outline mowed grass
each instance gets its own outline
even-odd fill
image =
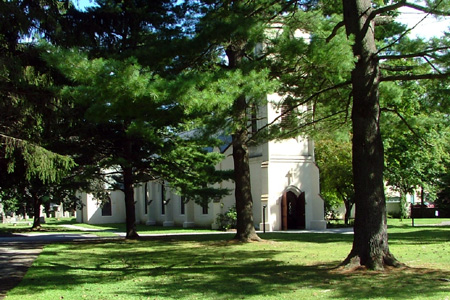
[[[100,236],[116,236],[116,233],[126,233],[126,225],[122,223],[110,224],[100,224],[94,225],[81,223],[77,223],[75,218],[71,218],[63,218],[59,219],[55,218],[46,218],[46,223],[43,223],[40,230],[36,231],[31,230],[31,226],[34,221],[31,219],[26,221],[24,220],[14,223],[0,223],[0,235],[4,235],[26,233],[77,233],[90,234]],[[218,231],[204,228],[189,228],[173,227],[153,226],[149,226],[142,224],[137,224],[137,230],[139,234],[162,234],[185,233],[199,233],[216,232]],[[60,225],[74,225],[78,228],[68,228]]]
[[[378,272],[361,270],[350,272],[334,269],[350,251],[353,238],[351,234],[307,233],[272,233],[260,234],[265,242],[244,244],[231,241],[232,234],[212,235],[150,237],[145,239],[129,241],[124,240],[55,244],[46,246],[19,286],[8,293],[7,300],[41,299],[246,299],[450,299],[450,227],[404,227],[397,224],[389,229],[390,249],[398,259],[407,264],[407,268]]]
[[[150,226],[142,224],[137,224],[136,228],[139,234],[162,234],[185,233],[208,233],[218,232],[215,230],[204,228],[188,228],[176,227]],[[98,224],[94,225],[90,224],[76,223],[78,224],[73,224],[79,227],[89,229],[109,231],[109,232],[113,232],[126,233],[126,225],[122,223],[108,224]]]
[[[46,222],[41,225],[41,230],[37,231],[32,231],[31,228],[33,223],[33,219],[23,220],[17,222],[11,223],[0,223],[0,234],[6,235],[8,234],[19,233],[17,234],[23,233],[44,232],[48,233],[52,232],[56,233],[67,232],[73,233],[82,232],[79,230],[73,230],[60,226],[67,224],[77,225],[76,221],[74,217],[68,218],[46,218]]]

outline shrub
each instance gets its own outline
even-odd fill
[[[220,230],[224,230],[235,229],[236,227],[236,223],[237,217],[236,208],[233,204],[233,206],[229,208],[229,210],[224,213],[221,213],[217,214],[216,223],[218,226]]]

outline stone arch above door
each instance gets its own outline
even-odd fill
[[[302,190],[295,186],[288,186],[285,190],[283,194],[288,193],[286,192],[291,192],[295,194],[298,198],[302,193],[305,193]]]

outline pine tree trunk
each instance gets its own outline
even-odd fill
[[[245,95],[242,95],[235,100],[233,107],[233,116],[236,129],[232,135],[233,160],[234,164],[235,196],[236,204],[237,222],[236,227],[237,231],[235,239],[245,242],[254,241],[259,241],[260,239],[255,230],[253,216],[253,201],[251,191],[251,184],[249,160],[249,155],[247,143],[248,139],[247,120],[247,105]],[[238,67],[243,57],[244,53],[245,42],[238,42],[229,46],[226,51],[229,62],[229,68],[234,69]]]
[[[355,216],[353,248],[343,264],[352,266],[357,265],[365,266],[370,269],[383,269],[385,265],[397,266],[399,263],[389,251],[386,218],[386,208],[383,179],[384,153],[379,124],[380,118],[379,95],[379,70],[378,61],[375,56],[377,52],[374,35],[374,21],[368,19],[372,9],[371,0],[343,0],[344,14],[344,20],[348,36],[353,35],[355,39],[353,50],[355,56],[358,60],[352,73],[353,103],[352,117],[353,135],[353,172],[355,192]]]
[[[253,201],[251,191],[251,184],[248,147],[247,147],[246,142],[248,139],[247,128],[242,128],[235,131],[232,137],[233,154],[235,181],[235,197],[236,201],[237,223],[236,227],[237,231],[235,239],[242,241],[259,241],[260,239],[255,230],[253,216]],[[244,96],[238,98],[235,107],[236,110],[241,110],[241,114],[245,114],[246,110],[245,109],[246,105]]]
[[[124,187],[125,200],[126,222],[126,238],[131,239],[138,238],[139,236],[136,230],[136,218],[134,196],[133,171],[131,166],[127,165],[128,166],[122,166],[123,173]],[[128,139],[125,143],[125,157],[130,158],[132,154],[132,142]]]

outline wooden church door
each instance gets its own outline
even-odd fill
[[[301,193],[298,197],[292,192],[288,191],[283,194],[282,199],[282,203],[281,207],[282,211],[282,230],[297,229],[305,229],[305,192]]]

